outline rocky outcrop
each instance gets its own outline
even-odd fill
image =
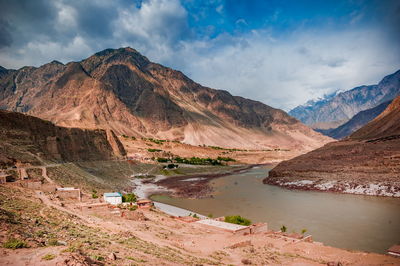
[[[360,112],[377,106],[393,99],[400,94],[400,69],[398,71],[385,77],[376,85],[362,86],[351,89],[351,90],[332,95],[317,101],[311,101],[303,105],[296,107],[288,113],[304,123],[316,129],[326,129],[335,128],[347,122],[355,115]]]
[[[58,125],[69,127],[112,129],[115,133],[139,137],[152,137],[162,139],[179,140],[189,144],[198,145],[202,144],[227,147],[261,149],[283,148],[304,151],[318,147],[332,140],[315,132],[281,110],[273,108],[259,102],[233,96],[228,92],[204,87],[190,79],[180,72],[151,62],[132,48],[123,48],[119,49],[107,49],[79,62],[72,62],[65,65],[54,61],[38,68],[27,67],[17,70],[3,70],[0,75],[0,109],[23,112],[51,121]]]
[[[400,197],[400,95],[377,117],[365,126],[355,132],[349,137],[343,140],[331,143],[308,153],[280,163],[269,172],[269,177],[265,178],[263,183],[278,185],[290,188],[324,190],[351,193]]]
[[[61,162],[97,160],[107,160],[119,158],[125,155],[125,151],[115,134],[111,130],[108,134],[103,130],[92,130],[73,128],[68,128],[56,126],[51,122],[42,120],[38,118],[18,113],[0,110],[0,164],[5,165],[11,165],[17,161],[36,164],[46,161]]]
[[[338,127],[333,129],[321,130],[315,130],[327,136],[337,139],[341,139],[346,137],[350,135],[354,132],[362,127],[382,113],[391,102],[392,101],[388,101],[381,104],[373,108],[362,111],[357,114],[344,124]]]

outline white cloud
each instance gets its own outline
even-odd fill
[[[362,29],[349,28],[341,31],[330,29],[315,31],[300,28],[290,33],[279,35],[272,34],[270,30],[253,30],[249,33],[237,35],[221,34],[213,39],[196,39],[187,25],[188,13],[178,0],[148,0],[143,2],[140,9],[135,6],[122,6],[120,1],[112,2],[104,0],[86,2],[83,9],[80,1],[68,1],[58,0],[54,2],[54,26],[49,34],[37,28],[37,33],[31,32],[34,27],[29,27],[29,39],[19,41],[17,46],[0,49],[0,65],[11,68],[15,68],[27,65],[40,65],[55,59],[64,62],[83,59],[102,49],[131,46],[152,60],[183,71],[196,82],[214,88],[227,90],[234,94],[261,101],[272,106],[288,110],[308,100],[336,90],[347,90],[359,85],[376,83],[384,76],[400,68],[400,48],[395,41],[388,39],[385,32],[378,28]],[[85,18],[85,13],[92,9],[91,5],[96,5],[98,12],[104,12],[99,20],[83,29],[80,18]],[[91,34],[91,27],[109,27],[111,33],[101,31]],[[361,13],[353,13],[354,20],[361,19]],[[276,19],[280,13],[278,9],[271,19]],[[223,11],[223,7],[218,2],[217,11]],[[116,12],[107,13],[111,9]],[[60,34],[55,37],[50,34]]]
[[[270,105],[288,110],[313,98],[319,97],[338,89],[347,90],[362,84],[375,84],[384,76],[400,68],[400,48],[388,43],[378,30],[350,30],[339,32],[299,32],[283,39],[272,38],[269,33],[257,32],[245,36],[233,37],[224,37],[225,46],[215,49],[214,45],[218,40],[187,43],[176,58],[186,58],[181,68],[185,69],[194,80],[208,86],[227,90],[234,94],[259,100]]]

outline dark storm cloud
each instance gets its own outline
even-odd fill
[[[10,27],[8,23],[2,19],[0,19],[0,48],[10,46],[12,43],[12,37],[10,31]]]
[[[18,0],[14,1],[0,0],[0,16],[3,23],[1,23],[0,34],[7,36],[10,43],[7,45],[19,45],[24,43],[28,40],[35,38],[40,35],[52,36],[53,32],[52,22],[55,18],[55,7],[51,4],[49,5],[48,1],[42,0],[30,1],[32,0]]]

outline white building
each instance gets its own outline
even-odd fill
[[[104,196],[104,201],[111,204],[116,205],[121,204],[122,202],[122,194],[118,192],[114,192],[112,193],[104,193],[103,198]]]

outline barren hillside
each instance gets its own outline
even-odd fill
[[[266,183],[279,185],[291,188],[324,190],[363,194],[394,196],[400,197],[400,97],[397,97],[386,109],[382,114],[344,140],[331,143],[308,153],[280,163],[272,170],[264,181]]]
[[[25,163],[39,164],[42,160],[62,162],[71,161],[108,160],[124,156],[126,153],[122,145],[112,131],[98,130],[86,130],[75,128],[70,128],[58,127],[48,121],[44,121],[38,118],[18,113],[0,110],[0,165],[4,166],[11,165],[18,161]]]
[[[302,150],[312,150],[332,140],[315,132],[281,110],[273,108],[259,102],[233,96],[226,91],[211,89],[196,83],[180,72],[151,62],[132,48],[122,48],[120,49],[107,49],[79,62],[72,62],[65,65],[55,60],[38,68],[26,67],[16,70],[1,69],[0,78],[0,109],[23,112],[51,121],[58,125],[70,127],[113,129],[117,134],[124,134],[142,137],[155,137],[161,139],[179,140],[189,144],[198,145],[203,144],[234,148],[249,148],[253,149],[272,148],[280,148]]]

